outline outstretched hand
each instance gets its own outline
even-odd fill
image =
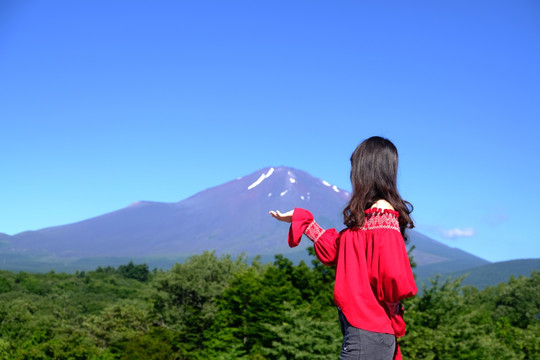
[[[291,223],[294,210],[290,210],[290,211],[283,213],[282,213],[279,211],[270,211],[269,213],[275,218],[280,221]]]

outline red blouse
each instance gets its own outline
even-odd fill
[[[334,293],[335,304],[339,307],[351,325],[369,331],[393,334],[397,337],[404,336],[406,327],[402,316],[403,310],[400,301],[416,294],[417,290],[403,238],[400,232],[398,220],[399,213],[393,210],[369,209],[365,212],[366,218],[363,227],[355,229],[345,229],[338,233],[335,229],[324,230],[314,221],[313,216],[309,211],[297,207],[294,211],[288,239],[289,247],[298,246],[303,233],[313,241],[316,255],[324,265],[336,265],[336,275]],[[396,359],[401,358],[398,350]]]

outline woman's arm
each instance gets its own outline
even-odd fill
[[[312,214],[307,210],[300,208],[295,208],[294,210],[283,213],[276,211],[270,211],[270,214],[275,218],[281,221],[291,223],[289,231],[288,242],[290,247],[296,247],[300,242],[302,235],[306,235],[309,239],[313,241],[316,254],[320,261],[326,265],[335,265],[337,261],[338,243],[339,234],[333,229],[323,229],[315,222]]]
[[[294,210],[291,210],[287,212],[283,213],[282,213],[278,210],[276,211],[269,211],[270,214],[275,218],[280,221],[291,223],[292,221],[293,214]]]
[[[410,264],[407,251],[401,234],[395,230],[390,231],[380,231],[385,234],[378,238],[375,246],[378,253],[373,258],[371,273],[377,278],[377,295],[380,300],[390,303],[397,303],[404,299],[415,295],[417,291],[413,273]]]

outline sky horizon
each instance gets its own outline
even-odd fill
[[[400,158],[398,186],[403,197],[414,205],[413,218],[420,233],[490,261],[540,258],[539,234],[534,230],[536,206],[540,196],[534,185],[539,176],[540,74],[540,4],[536,1],[413,1],[409,2],[321,1],[239,1],[161,2],[123,1],[6,1],[0,5],[0,166],[0,233],[10,234],[76,222],[123,208],[136,201],[174,202],[269,166],[288,166],[302,170],[349,191],[349,155],[362,140],[374,135],[387,137],[397,146]]]

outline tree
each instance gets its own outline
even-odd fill
[[[135,265],[131,260],[128,265],[122,265],[118,267],[118,273],[127,278],[129,278],[144,282],[148,280],[149,274],[150,274],[149,269],[147,264],[143,264]]]
[[[154,293],[151,298],[155,312],[161,319],[161,325],[169,327],[182,333],[182,337],[186,343],[191,345],[194,352],[201,347],[197,344],[203,343],[205,333],[212,325],[217,312],[217,301],[229,285],[229,281],[235,273],[247,267],[244,256],[239,256],[235,261],[229,256],[222,256],[219,260],[213,252],[205,252],[201,255],[189,257],[184,264],[176,264],[170,271],[158,273],[154,283]]]
[[[341,335],[335,309],[333,309],[331,317],[328,313],[318,318],[313,318],[310,314],[309,305],[304,305],[299,307],[295,307],[290,304],[286,304],[282,319],[278,324],[266,324],[266,326],[274,335],[275,339],[270,346],[263,349],[263,353],[271,359],[282,360],[287,360],[291,359],[300,360],[331,360],[336,359],[340,351]]]

